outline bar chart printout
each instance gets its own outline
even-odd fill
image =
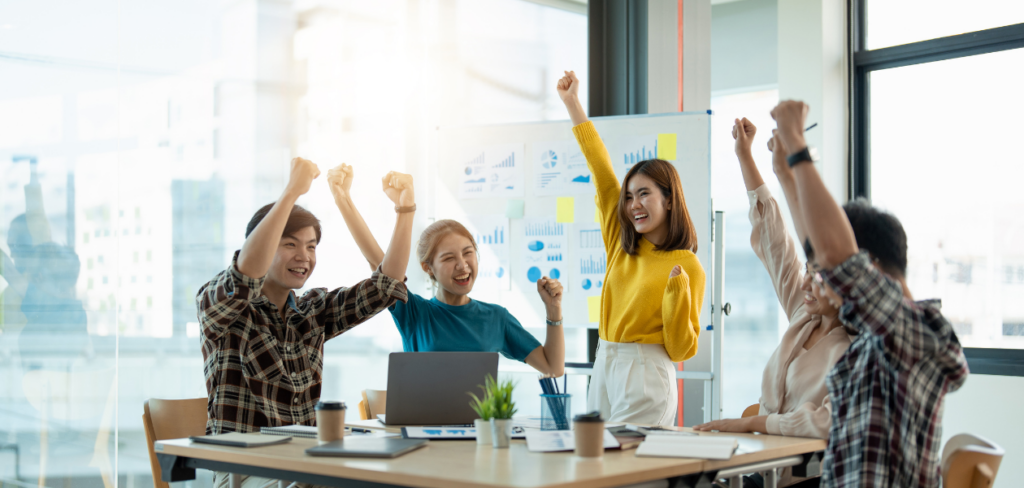
[[[565,287],[568,280],[567,266],[568,238],[568,224],[557,223],[554,217],[528,218],[523,220],[522,235],[518,242],[522,243],[519,252],[523,260],[523,268],[516,273],[516,278],[524,286],[528,283],[534,283],[543,276],[560,280]]]
[[[621,178],[636,164],[642,161],[656,158],[657,152],[657,133],[643,136],[624,136],[611,140],[608,145],[609,153],[612,159],[615,172]]]
[[[471,216],[466,224],[467,228],[473,235],[478,247],[478,270],[474,290],[479,287],[481,291],[492,290],[511,290],[511,284],[509,229],[509,219],[503,215],[484,215],[480,216]]]
[[[571,240],[573,261],[572,274],[573,292],[585,296],[599,296],[604,286],[606,266],[607,268],[605,249],[599,224],[593,223],[578,223],[573,225],[573,239]]]
[[[459,197],[463,199],[523,197],[525,193],[524,143],[494,145],[483,147],[469,147],[462,151],[463,156],[459,161],[457,178],[458,178]]]

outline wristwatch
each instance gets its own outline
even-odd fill
[[[557,321],[553,321],[549,319],[546,319],[546,324],[549,326],[562,326],[563,321],[561,319]]]
[[[787,159],[788,166],[792,168],[796,165],[805,162],[813,162],[814,158],[812,154],[812,150],[810,146],[806,146],[801,150],[788,156]]]
[[[411,206],[404,207],[398,206],[396,204],[395,211],[398,213],[410,213],[415,211],[416,209],[416,205],[414,204]]]

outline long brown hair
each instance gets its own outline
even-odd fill
[[[627,185],[631,178],[637,175],[647,176],[657,184],[663,196],[671,202],[667,217],[668,233],[666,241],[654,249],[661,251],[688,250],[695,253],[698,249],[697,235],[688,211],[678,172],[671,163],[660,159],[652,159],[639,162],[631,168],[624,178],[619,200],[618,213],[621,230],[621,244],[626,253],[632,255],[637,255],[641,234],[635,229],[626,204]]]
[[[438,243],[445,237],[454,233],[468,238],[476,250],[477,245],[473,236],[462,224],[454,220],[446,219],[437,221],[430,225],[423,231],[417,244],[417,255],[421,264],[428,264],[433,260]],[[430,276],[433,281],[434,276]]]

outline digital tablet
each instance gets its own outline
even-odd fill
[[[316,456],[358,457],[369,458],[395,458],[427,445],[429,441],[424,439],[385,438],[381,437],[363,438],[354,438],[350,437],[342,441],[335,441],[310,448],[305,451],[307,455]]]

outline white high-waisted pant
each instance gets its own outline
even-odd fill
[[[588,397],[588,411],[599,410],[606,421],[661,425],[668,426],[673,425],[677,411],[677,382],[675,376],[676,364],[671,361],[663,345],[658,344],[615,343],[600,340],[592,373]]]

